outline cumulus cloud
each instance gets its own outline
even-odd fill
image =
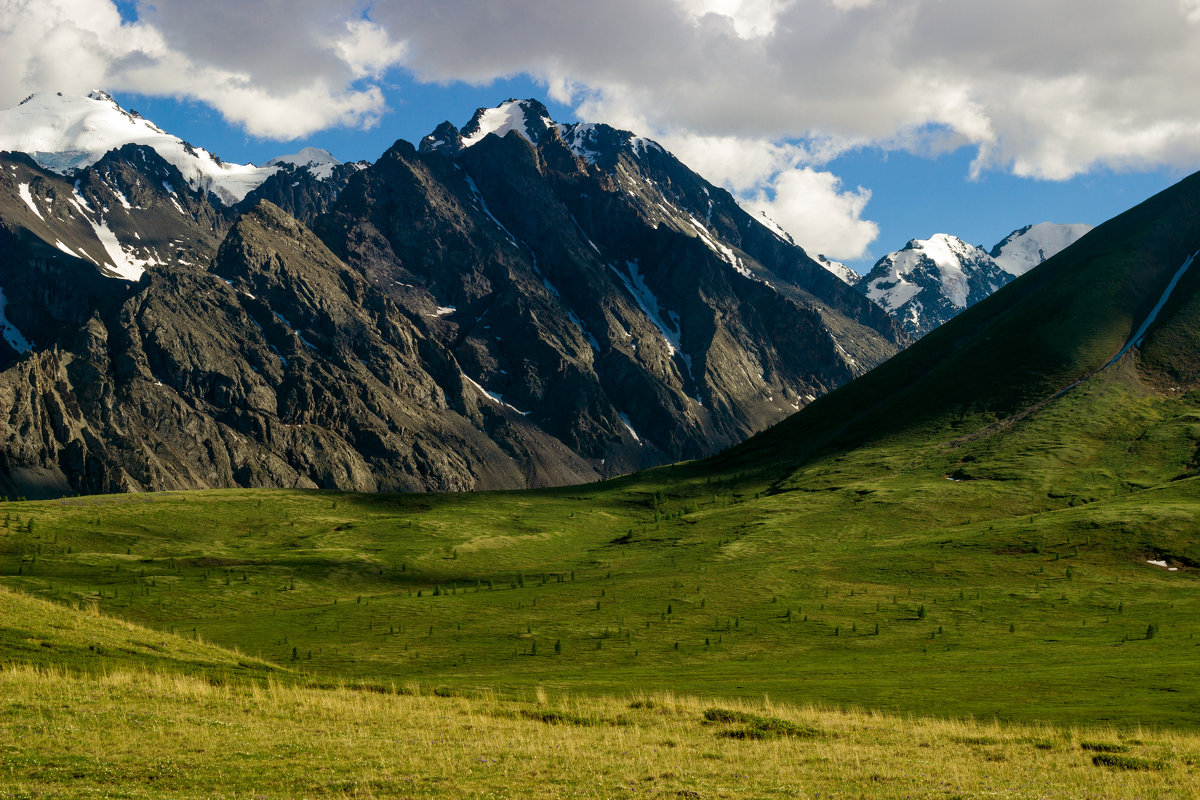
[[[821,253],[837,259],[861,258],[878,234],[878,225],[862,218],[871,193],[862,187],[850,192],[843,189],[839,178],[830,172],[815,170],[812,165],[825,163],[854,144],[847,141],[823,139],[800,144],[729,136],[709,136],[676,130],[657,132],[654,137],[685,163],[698,168],[707,179],[731,190],[746,209],[765,213],[812,253]]]
[[[438,80],[527,72],[544,79],[560,99],[574,100],[585,119],[643,122],[647,131],[665,136],[696,168],[753,197],[766,164],[780,169],[766,180],[766,195],[778,183],[776,215],[808,247],[812,242],[784,208],[800,208],[798,193],[809,190],[814,198],[840,197],[843,224],[823,228],[844,231],[847,251],[870,229],[859,218],[864,194],[832,191],[804,169],[821,163],[786,152],[793,143],[809,149],[812,142],[867,142],[924,152],[966,144],[977,148],[973,171],[1002,170],[1039,179],[1064,179],[1098,168],[1193,167],[1200,163],[1200,104],[1189,78],[1200,71],[1200,1],[1060,0],[1010,0],[1004,3],[947,3],[936,0],[662,0],[658,2],[562,0],[541,24],[542,4],[524,0],[506,3],[503,15],[480,12],[484,0],[444,0],[435,7],[410,3],[391,4],[386,15],[395,29],[405,29],[413,48],[406,63],[420,75]]]
[[[770,194],[764,191],[743,202],[751,209],[763,212],[786,230],[811,253],[820,253],[835,259],[853,259],[862,257],[879,232],[877,224],[861,217],[871,195],[870,191],[860,186],[854,191],[844,190],[840,179],[831,173],[805,167],[782,172],[773,180]]]
[[[138,21],[124,22],[111,0],[0,0],[0,103],[9,107],[34,90],[57,90],[80,93],[97,88],[194,99],[210,105],[230,121],[255,136],[289,140],[332,126],[371,126],[386,110],[385,95],[374,79],[401,59],[405,45],[391,39],[385,30],[362,15],[354,3],[274,1],[257,4],[261,13],[247,13],[244,6],[218,2],[196,3],[161,0],[142,8]]]
[[[806,187],[816,198],[840,197],[843,220],[848,244],[862,235],[862,192],[835,189],[814,179],[831,154],[853,142],[925,152],[965,145],[976,148],[973,171],[1003,170],[1038,179],[1064,179],[1098,168],[1194,167],[1200,164],[1200,105],[1191,77],[1200,73],[1200,0],[1008,0],[1003,3],[902,0],[559,0],[377,0],[156,0],[140,4],[138,22],[122,22],[110,0],[0,0],[0,99],[9,105],[34,88],[85,90],[93,86],[201,99],[255,135],[288,139],[331,125],[369,125],[385,112],[384,74],[399,66],[421,81],[486,83],[499,77],[526,74],[544,83],[551,98],[576,106],[580,116],[661,136],[695,167],[747,197],[794,197]]]
[[[379,13],[391,30],[404,30],[411,47],[405,63],[425,79],[481,79],[527,71],[547,82],[559,99],[575,99],[584,114],[597,119],[645,119],[653,129],[677,128],[710,136],[763,138],[780,143],[823,136],[901,146],[927,141],[931,130],[979,149],[978,169],[1003,169],[1037,177],[1064,178],[1095,168],[1157,164],[1194,165],[1200,158],[1200,104],[1184,78],[1200,71],[1200,4],[1195,0],[1164,0],[1150,4],[1128,0],[1011,0],[1005,3],[946,3],[935,0],[663,0],[658,2],[561,0],[549,11],[533,0],[513,0],[498,10],[483,0],[443,0],[439,4],[391,3]]]

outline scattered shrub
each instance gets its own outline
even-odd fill
[[[705,722],[720,724],[736,724],[742,727],[720,731],[717,735],[725,738],[742,739],[806,738],[818,737],[822,733],[815,728],[799,725],[786,720],[727,709],[709,708],[703,714]]]
[[[1161,762],[1152,762],[1144,758],[1108,753],[1102,753],[1093,757],[1093,764],[1097,766],[1104,766],[1127,770],[1134,770],[1145,771],[1162,769],[1166,766]]]

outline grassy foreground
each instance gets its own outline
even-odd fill
[[[822,798],[868,795],[879,798],[1097,798],[1190,797],[1200,790],[1200,734],[1151,728],[1010,724],[856,712],[759,700],[702,699],[659,692],[590,697],[537,687],[504,697],[492,691],[458,691],[414,683],[374,689],[321,685],[294,672],[210,645],[0,589],[0,621],[10,653],[21,643],[32,649],[25,661],[0,667],[0,800],[94,797],[125,798],[254,798],[739,797]],[[30,663],[39,650],[76,669]],[[86,656],[66,657],[87,641]]]
[[[83,498],[0,505],[0,584],[239,651],[324,680],[492,689],[516,697],[539,684],[554,692],[612,695],[635,690],[833,705],[922,715],[1196,728],[1200,697],[1195,665],[1200,642],[1199,543],[1200,481],[1190,467],[1200,421],[1200,397],[1136,397],[1124,383],[1091,383],[999,436],[949,447],[916,435],[814,460],[771,482],[752,473],[706,474],[678,467],[591,486],[539,492],[436,496],[359,496],[320,492],[231,491]],[[89,669],[88,650],[45,653],[13,624],[0,631],[0,659]]]
[[[27,667],[0,669],[0,798],[118,797],[139,798],[232,797],[279,798],[711,797],[1068,798],[1194,797],[1200,790],[1200,737],[1192,733],[1007,725],[848,713],[761,702],[704,701],[667,695],[588,698],[535,691],[524,701],[500,699],[491,694],[442,698],[410,685],[397,694],[240,683],[222,684],[179,674],[122,671],[87,677]]]

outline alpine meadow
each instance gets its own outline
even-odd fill
[[[270,31],[219,1],[204,20],[181,6],[82,0],[95,14],[45,23],[61,42],[111,17],[112,37],[80,39],[90,60],[48,71],[30,33],[42,12],[21,1],[0,11],[0,31],[27,97],[0,114],[0,725],[0,799],[182,798],[1181,798],[1200,797],[1200,256],[1200,173],[1178,172],[1164,189],[1104,221],[1035,223],[1033,207],[981,235],[932,187],[903,184],[913,211],[995,247],[927,230],[879,258],[857,240],[871,191],[821,179],[893,153],[930,169],[968,147],[971,182],[1072,187],[1191,158],[1153,151],[1127,94],[1121,151],[1093,109],[1058,107],[1024,83],[1086,56],[1063,47],[1061,63],[1022,47],[1022,110],[992,95],[983,61],[1017,57],[984,33],[976,52],[893,60],[907,26],[958,18],[926,2],[652,3],[618,26],[630,49],[659,42],[681,65],[587,50],[612,9],[563,7],[556,28],[511,4],[433,14],[402,1],[342,9],[330,0],[274,18]],[[396,126],[401,92],[408,116],[498,84],[551,98],[506,101],[345,164],[316,144],[315,131]],[[127,102],[160,108],[252,142],[306,140],[296,154],[239,165],[165,130]],[[953,76],[972,90],[860,111],[867,90],[911,69],[933,88]],[[770,68],[799,70],[793,49],[817,44],[852,90],[779,84]],[[778,106],[713,122],[682,65],[710,45],[704,85],[727,106]],[[895,43],[853,69],[832,48],[880,41],[882,19]],[[278,104],[290,82],[333,95]],[[808,180],[813,199],[788,205],[792,178]],[[532,26],[521,47],[506,46],[510,20]],[[1037,120],[1058,112],[1080,124],[1042,131]],[[93,75],[122,91],[67,91]],[[1158,137],[1192,123],[1146,117]],[[464,54],[459,34],[487,40],[489,52]],[[1182,3],[1182,42],[1200,22]]]

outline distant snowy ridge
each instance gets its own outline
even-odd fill
[[[1016,277],[1023,274],[1069,246],[1092,230],[1092,226],[1080,223],[1072,224],[1058,224],[1045,222],[1022,228],[1014,232],[992,248],[990,255],[1002,269]]]
[[[307,147],[296,155],[277,158],[262,166],[227,163],[207,151],[168,133],[135,112],[126,111],[105,92],[96,90],[85,97],[46,92],[33,94],[16,107],[0,111],[0,150],[26,153],[45,169],[65,175],[97,162],[108,152],[128,144],[144,145],[154,149],[163,159],[177,168],[194,190],[212,193],[227,205],[237,203],[279,169],[279,164],[290,163],[300,167],[308,166],[319,179],[328,178],[338,162],[325,151]]]
[[[1041,223],[1014,231],[988,252],[949,234],[939,233],[925,240],[913,239],[902,250],[889,253],[879,260],[868,274],[856,282],[855,286],[892,315],[910,335],[921,336],[1067,247],[1091,230],[1089,225]],[[823,258],[818,262],[829,268]]]
[[[276,157],[266,162],[262,167],[276,167],[287,164],[297,167],[306,167],[318,180],[324,180],[331,177],[335,167],[342,163],[331,155],[327,150],[313,147],[306,147],[295,154]]]

